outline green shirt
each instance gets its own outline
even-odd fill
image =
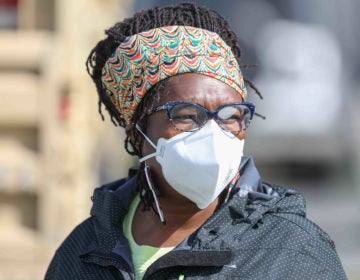
[[[167,247],[161,248],[145,245],[138,245],[135,241],[132,234],[132,223],[135,212],[140,202],[140,196],[138,193],[134,198],[131,204],[128,212],[123,222],[124,234],[128,240],[132,254],[132,259],[135,271],[135,279],[138,280],[142,279],[148,267],[154,262],[162,256],[171,251],[175,247]]]

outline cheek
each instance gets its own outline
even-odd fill
[[[174,127],[168,118],[165,112],[160,112],[154,116],[150,116],[148,123],[148,129],[147,127],[148,134],[147,134],[150,138],[150,139],[155,141],[154,144],[159,138],[163,138],[168,139],[179,133],[179,131],[174,128]]]
[[[154,152],[155,150],[151,144],[145,139],[144,138],[142,145],[142,150],[141,148],[142,154],[142,156],[145,156]],[[154,144],[157,144],[155,143],[157,142],[153,141]]]
[[[166,115],[160,112],[157,114],[149,117],[147,125],[146,134],[154,144],[155,145],[156,145],[159,138],[163,138],[168,139],[176,135],[180,132],[175,129],[174,128],[172,124],[168,119]],[[145,139],[144,138],[143,145],[143,155],[146,155],[154,152],[154,149],[150,143]]]

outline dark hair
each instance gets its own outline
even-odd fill
[[[88,57],[86,64],[88,73],[92,78],[96,86],[99,97],[98,105],[100,116],[104,119],[102,112],[102,103],[110,115],[112,122],[116,125],[125,126],[125,122],[120,116],[118,112],[108,96],[106,95],[102,86],[101,77],[102,69],[106,61],[122,41],[127,37],[147,30],[165,26],[178,25],[191,26],[205,29],[218,33],[231,49],[240,66],[245,69],[247,67],[240,64],[241,51],[236,34],[230,27],[228,22],[220,15],[216,12],[205,7],[199,6],[193,3],[183,3],[178,5],[162,7],[156,7],[136,13],[133,17],[125,19],[104,32],[108,37],[99,42],[91,52]],[[163,80],[150,89],[138,106],[134,115],[133,120],[134,124],[139,123],[145,133],[147,127],[146,118],[144,118],[144,112],[151,108],[155,100],[160,97],[166,87],[167,80]],[[138,172],[138,181],[137,185],[141,195],[145,208],[149,208],[153,204],[153,200],[144,178],[143,172]],[[125,149],[132,155],[142,156],[141,150],[143,138],[138,136],[134,131],[133,137],[134,141],[131,141],[128,135],[125,140]],[[260,93],[250,81],[244,78],[245,82],[261,97]]]

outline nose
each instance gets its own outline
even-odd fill
[[[218,129],[218,128],[222,129],[221,127],[215,119],[213,118],[209,119],[208,117],[208,119],[204,124],[202,127],[202,128],[206,126],[207,128],[212,129]]]

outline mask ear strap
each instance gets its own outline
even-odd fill
[[[147,137],[145,133],[142,130],[138,124],[135,125],[136,129],[138,129],[138,130],[144,137],[152,147],[156,150],[157,148],[155,144],[151,141],[149,137]],[[153,153],[139,159],[139,162],[143,162],[150,158],[151,158],[157,155],[157,152],[156,152],[154,153]]]
[[[146,136],[146,135],[142,130],[138,124],[137,123],[135,127],[138,129],[138,130],[144,137],[155,150],[156,150],[156,145],[152,142],[148,136]]]
[[[239,170],[235,177],[232,180],[229,187],[228,188],[227,194],[225,199],[224,202],[225,203],[227,202],[230,197],[230,194],[232,190],[233,190],[237,183],[240,177],[240,167]]]
[[[147,182],[153,197],[155,204],[156,210],[161,222],[164,224],[166,224],[166,219],[165,221],[164,215],[161,209],[156,195],[152,181],[150,177],[149,170],[149,168],[147,164],[145,162],[145,166],[144,169]]]
[[[146,161],[148,159],[153,157],[157,155],[157,152],[153,153],[139,159],[139,161],[140,163]]]

